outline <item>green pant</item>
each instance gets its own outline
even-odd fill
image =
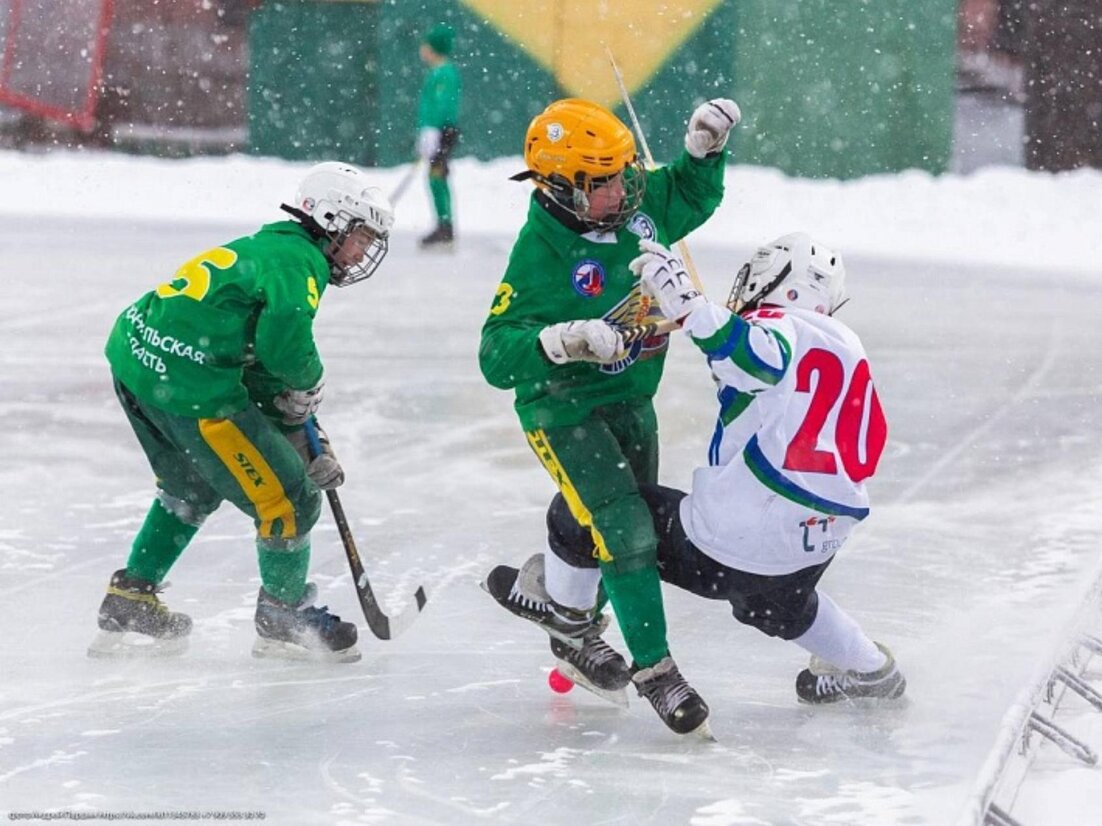
[[[657,564],[657,538],[648,506],[638,490],[641,482],[656,482],[658,463],[657,422],[650,399],[641,401],[625,402],[598,408],[581,424],[526,432],[529,443],[555,482],[579,524],[590,530],[603,584],[636,664],[643,668],[652,665],[667,655],[666,629]]]
[[[134,544],[127,567],[132,575],[159,582],[186,546],[200,525],[226,499],[252,518],[257,529],[257,546],[265,589],[277,597],[293,601],[302,595],[309,555],[309,533],[320,513],[321,492],[306,476],[303,460],[276,426],[253,405],[229,418],[201,419],[176,416],[141,401],[116,380],[115,391],[155,474],[160,491]]]

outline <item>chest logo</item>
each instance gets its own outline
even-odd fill
[[[575,290],[579,295],[588,298],[598,297],[603,292],[605,284],[605,271],[600,262],[590,259],[585,259],[576,264],[572,273],[572,283]]]
[[[641,212],[634,215],[627,225],[626,229],[644,240],[657,241],[657,231],[653,220],[647,215]]]

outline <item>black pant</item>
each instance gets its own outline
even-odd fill
[[[651,513],[658,538],[658,566],[662,580],[703,598],[729,601],[735,619],[768,635],[790,640],[803,635],[814,621],[818,608],[817,583],[832,560],[785,575],[771,576],[754,574],[725,566],[695,547],[686,535],[680,520],[679,505],[686,494],[678,490],[653,484],[644,484],[639,487]],[[589,531],[581,528],[571,515],[562,495],[557,495],[549,507],[547,518],[550,549],[572,567],[596,567],[595,549]]]
[[[429,173],[435,177],[447,178],[449,171],[448,162],[459,140],[460,132],[456,127],[446,126],[441,131],[439,144],[436,153],[429,159]]]

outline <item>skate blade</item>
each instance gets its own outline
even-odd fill
[[[354,645],[340,651],[322,651],[287,642],[266,639],[259,636],[254,643],[251,653],[253,657],[264,659],[280,659],[294,661],[333,663],[350,663],[359,661],[363,656],[358,648]]]
[[[604,700],[625,709],[629,709],[629,702],[627,693],[625,689],[613,690],[601,688],[594,684],[583,674],[566,661],[556,658],[557,668],[560,673],[569,679],[576,685]]]
[[[685,735],[686,737],[695,735],[705,742],[718,743],[717,739],[711,731],[708,720],[705,720],[695,729]]]
[[[188,649],[188,636],[169,639],[158,639],[135,632],[121,632],[101,630],[86,650],[89,658],[106,659],[136,659],[169,657],[182,655]]]

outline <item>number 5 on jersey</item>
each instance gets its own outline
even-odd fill
[[[211,273],[208,264],[225,271],[237,261],[237,253],[221,246],[207,251],[192,259],[179,268],[171,282],[162,284],[156,288],[156,295],[164,299],[183,296],[200,302],[210,290]]]

